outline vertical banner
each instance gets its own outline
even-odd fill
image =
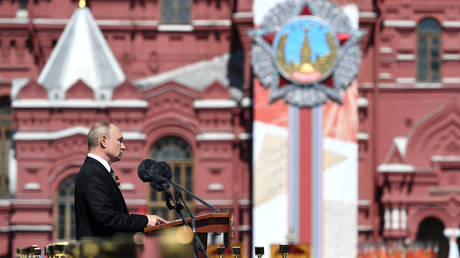
[[[253,241],[255,246],[264,246],[268,251],[271,243],[284,243],[288,234],[288,141],[288,106],[282,101],[269,106],[268,97],[268,91],[263,88],[257,79],[254,83],[254,126],[253,149],[254,151],[253,170]]]
[[[281,101],[270,104],[270,91],[266,89],[259,78],[255,78],[253,84],[254,100],[253,155],[253,242],[253,246],[264,246],[266,252],[265,256],[270,258],[270,244],[286,243],[289,233],[290,226],[289,225],[289,162],[288,158],[289,148],[289,110],[288,105]],[[264,16],[278,3],[283,0],[255,0],[253,8],[254,18],[254,24],[258,27]]]
[[[290,243],[308,245],[310,254],[313,258],[330,257],[357,257],[357,145],[356,141],[357,111],[357,83],[350,87],[357,75],[361,59],[359,44],[360,34],[357,30],[357,6],[343,8],[326,0],[254,0],[253,12],[255,28],[247,32],[254,42],[251,52],[251,66],[256,77],[254,81],[253,176],[253,246],[264,246],[268,251],[270,245]]]
[[[358,149],[356,137],[358,124],[357,109],[357,81],[353,81],[352,85],[345,93],[344,101],[342,105],[330,102],[323,107],[323,179],[324,188],[323,193],[324,235],[324,244],[323,249],[324,257],[357,257],[357,240],[358,234],[357,230],[358,174]]]

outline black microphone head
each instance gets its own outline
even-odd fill
[[[152,182],[154,178],[154,176],[152,172],[152,168],[156,163],[154,160],[150,159],[145,159],[139,164],[138,169],[138,175],[140,179],[144,182]]]
[[[151,172],[153,176],[153,180],[151,182],[151,186],[157,191],[166,191],[170,186],[170,181],[172,177],[172,172],[171,168],[169,164],[163,161],[159,162],[156,162],[151,168]]]
[[[155,175],[162,176],[168,179],[169,181],[172,177],[172,171],[171,167],[168,163],[164,161],[160,161],[155,163],[152,168],[154,176]]]

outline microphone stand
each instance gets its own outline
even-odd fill
[[[212,210],[216,213],[219,213],[220,211],[220,210],[214,207],[205,201],[201,199],[194,194],[192,192],[178,184],[175,181],[171,180],[170,181],[173,185],[176,189],[176,187],[190,195]]]
[[[184,206],[182,205],[181,200],[185,205],[189,214],[191,215],[191,220],[194,237],[195,242],[194,251],[194,258],[198,258],[198,250],[202,251],[205,257],[208,258],[207,254],[201,241],[197,236],[195,233],[195,220],[188,207],[183,200],[182,197],[181,193],[174,187],[175,198],[173,198],[171,194],[168,190],[164,190],[166,206],[170,210],[174,209],[175,211],[180,217],[184,226],[189,226],[184,217],[181,210],[182,210]]]
[[[171,194],[169,191],[165,190],[164,192],[166,205],[170,211],[171,210],[173,209],[177,212],[181,219],[183,225],[187,225],[187,223],[184,217],[181,212],[182,206],[179,202],[178,204],[177,201],[173,199]],[[172,201],[172,205],[171,203]]]
[[[195,252],[194,256],[198,258],[197,250],[201,251],[203,255],[207,258],[208,258],[208,256],[201,240],[197,235],[196,233],[196,229],[195,218],[188,206],[183,199],[182,194],[181,192],[177,190],[176,186],[177,184],[173,181],[171,180],[173,184],[174,191],[175,197],[175,202],[179,204],[181,208],[185,207],[191,219],[192,229],[194,236],[195,244],[194,248]]]

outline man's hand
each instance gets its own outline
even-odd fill
[[[148,219],[148,222],[147,227],[150,227],[161,224],[168,223],[168,221],[156,215],[146,215]]]

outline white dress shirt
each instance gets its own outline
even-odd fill
[[[92,153],[88,153],[88,155],[87,156],[95,159],[101,163],[107,170],[110,174],[111,168],[108,162],[102,158]]]

